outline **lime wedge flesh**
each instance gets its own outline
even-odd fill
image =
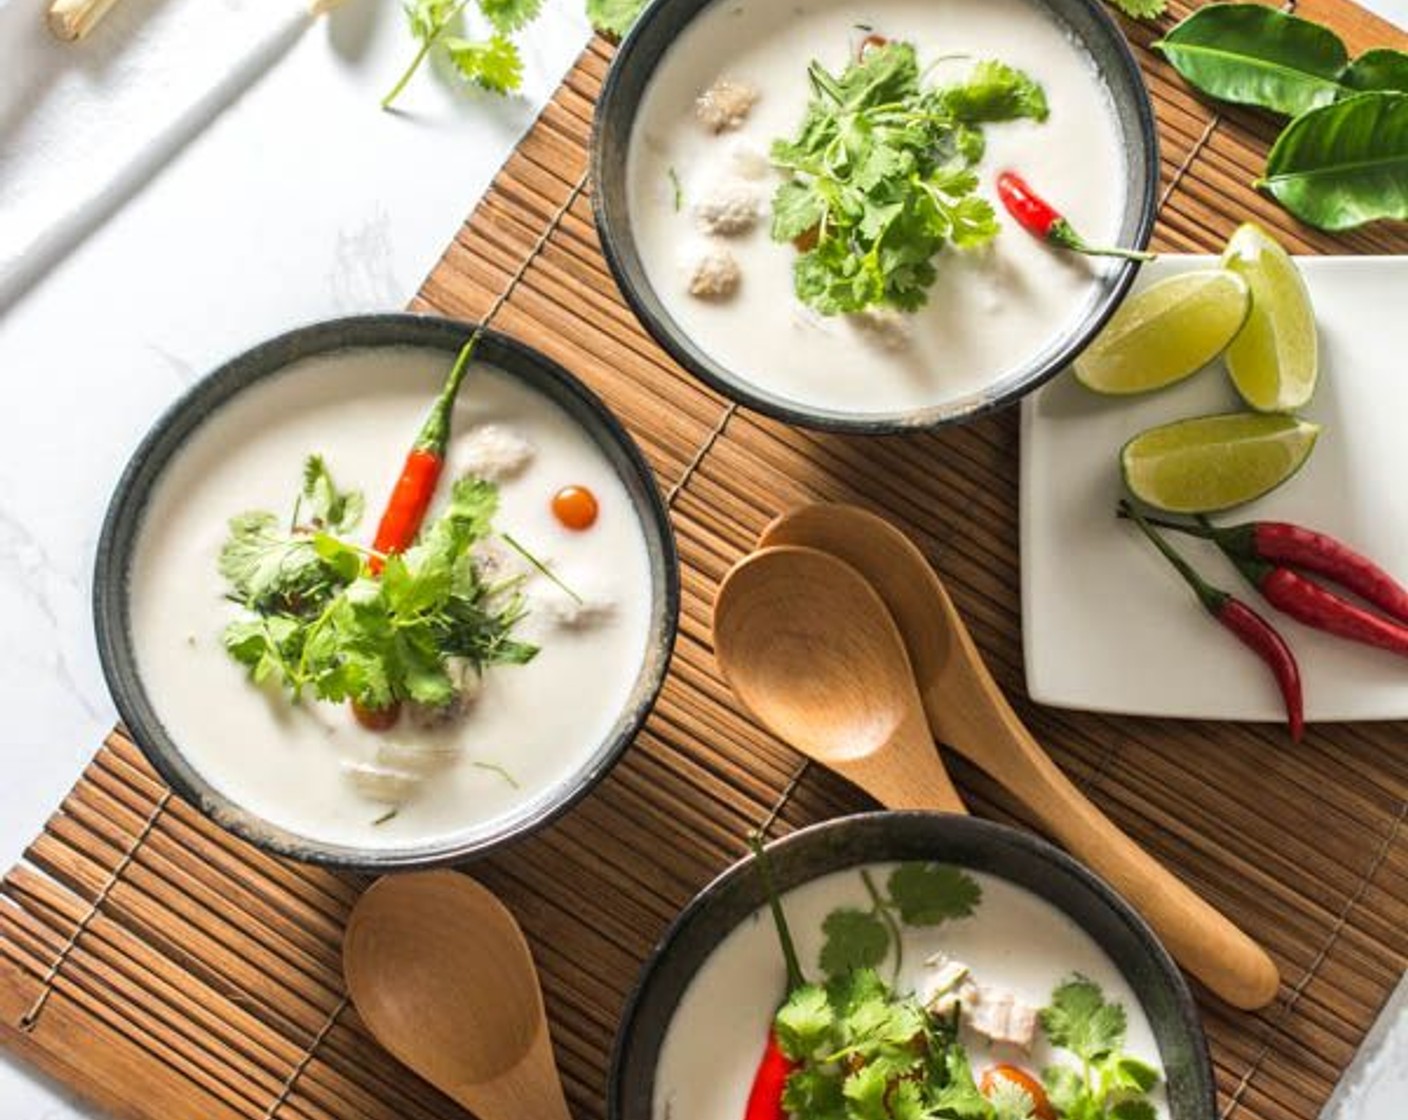
[[[1240,275],[1223,269],[1202,269],[1167,278],[1130,297],[1073,366],[1078,382],[1101,394],[1124,395],[1146,392],[1177,382],[1206,366],[1226,348],[1246,322],[1251,308],[1250,288]]]
[[[1128,490],[1144,503],[1159,509],[1182,514],[1209,513],[1240,505],[1268,493],[1296,473],[1310,455],[1321,427],[1294,417],[1275,414],[1235,413],[1187,419],[1150,429],[1132,438],[1121,450],[1121,467]]]
[[[1293,260],[1271,236],[1255,224],[1246,223],[1233,234],[1223,255],[1223,266],[1244,279],[1252,291],[1252,306],[1248,321],[1227,350],[1226,361],[1234,387],[1250,407],[1260,411],[1288,412],[1304,406],[1314,393],[1318,372],[1318,349],[1316,325],[1307,287]]]

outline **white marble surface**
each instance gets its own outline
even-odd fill
[[[550,0],[532,39],[528,96],[512,102],[453,96],[426,74],[407,90],[401,115],[379,113],[376,102],[404,65],[411,45],[392,0],[349,0],[331,21],[312,25],[257,79],[0,318],[0,413],[5,421],[0,453],[0,730],[0,867],[10,864],[66,791],[115,717],[96,662],[88,610],[89,574],[100,518],[116,476],[148,424],[196,377],[226,356],[263,337],[330,314],[399,307],[406,302],[588,35],[579,0]],[[0,1054],[0,1120],[53,1120],[90,1115],[13,1060]],[[1408,25],[1408,0],[1370,0],[1369,6]],[[1399,1115],[1357,1103],[1355,1120]],[[40,0],[0,0],[0,11],[41,7]],[[173,5],[194,0],[123,0],[124,7]]]

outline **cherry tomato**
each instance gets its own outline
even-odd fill
[[[1010,1064],[1002,1063],[987,1068],[981,1078],[979,1089],[986,1096],[990,1096],[994,1091],[999,1081],[1005,1081],[1015,1085],[1027,1093],[1033,1101],[1036,1120],[1057,1120],[1057,1115],[1050,1102],[1043,1087],[1036,1078],[1019,1067]]]
[[[353,700],[351,706],[354,717],[361,726],[369,730],[378,732],[389,730],[398,720],[402,710],[398,701],[384,708],[368,708]]]
[[[857,61],[862,61],[867,53],[871,50],[881,48],[887,45],[890,41],[887,37],[881,34],[872,32],[865,37],[858,46],[856,54]]]
[[[585,487],[573,485],[562,489],[554,495],[551,505],[554,516],[564,527],[576,531],[582,531],[589,528],[596,522],[599,511],[598,501],[592,492]]]

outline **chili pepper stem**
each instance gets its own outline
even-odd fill
[[[790,993],[805,985],[806,981],[800,965],[799,959],[791,933],[772,874],[772,868],[763,846],[761,835],[755,832],[749,836],[748,843],[757,863],[767,896],[769,905],[778,935],[786,967],[788,989]]]
[[[1119,516],[1134,522],[1146,536],[1175,568],[1197,595],[1204,608],[1216,617],[1231,596],[1207,583],[1131,503],[1123,499],[1119,505]]]
[[[1102,247],[1090,245],[1076,233],[1074,229],[1066,219],[1062,218],[1052,223],[1046,235],[1046,241],[1059,246],[1089,256],[1111,257],[1143,262],[1151,261],[1157,259],[1157,254],[1149,251],[1116,247]]]
[[[460,350],[453,366],[423,425],[414,445],[416,449],[426,450],[442,454],[448,442],[453,408],[460,388],[468,371],[471,359],[479,341],[480,331],[476,330]]]

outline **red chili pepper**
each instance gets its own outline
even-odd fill
[[[414,543],[422,525],[442,472],[451,429],[451,417],[455,400],[468,369],[479,335],[477,330],[461,350],[406,459],[378,526],[373,545],[374,554],[368,566],[375,575],[382,570],[384,556],[405,551]]]
[[[780,1045],[775,1028],[770,1028],[764,1052],[756,1071],[747,1101],[744,1120],[789,1120],[783,1104],[788,1079],[802,1064],[786,1056]],[[749,840],[762,877],[787,970],[787,991],[789,995],[805,984],[795,947],[760,838],[755,834]]]
[[[1257,560],[1233,557],[1233,561],[1247,580],[1255,586],[1272,606],[1306,625],[1349,640],[1383,649],[1408,658],[1408,627],[1400,625],[1338,596],[1291,569]]]
[[[1022,227],[1046,243],[1087,255],[1116,257],[1139,261],[1155,260],[1156,254],[1140,250],[1091,246],[1078,234],[1068,221],[1049,203],[1042,198],[1015,172],[1005,170],[997,178],[998,194],[1005,208]]]
[[[1204,608],[1241,642],[1256,653],[1272,671],[1282,695],[1292,739],[1298,742],[1304,733],[1303,690],[1297,662],[1289,646],[1278,632],[1257,612],[1225,591],[1208,584],[1168,542],[1155,530],[1146,518],[1127,502],[1120,502],[1120,513],[1134,522],[1179,572],[1197,595]]]
[[[1218,528],[1200,517],[1198,527],[1152,519],[1152,523],[1215,542],[1232,559],[1259,560],[1295,567],[1319,574],[1337,583],[1401,622],[1408,625],[1408,590],[1388,573],[1366,557],[1329,535],[1289,523],[1272,521],[1257,521]]]

